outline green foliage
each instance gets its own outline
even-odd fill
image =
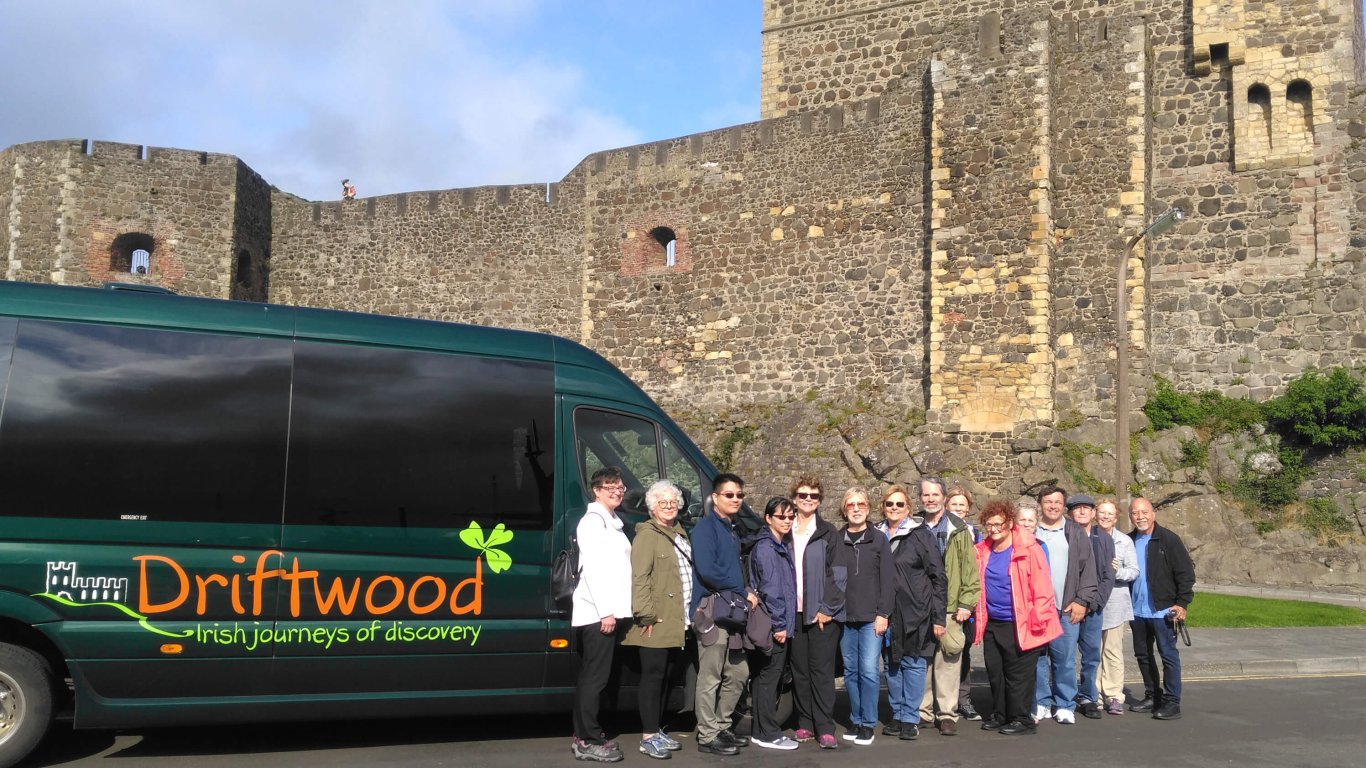
[[[1068,440],[1060,440],[1059,445],[1062,455],[1064,467],[1072,478],[1077,489],[1095,494],[1110,494],[1114,492],[1113,487],[1093,475],[1085,466],[1085,458],[1090,455],[1103,456],[1104,448],[1090,444],[1081,444]]]
[[[1259,509],[1279,509],[1297,500],[1299,487],[1309,475],[1309,469],[1304,462],[1304,453],[1292,447],[1283,446],[1277,454],[1282,467],[1278,472],[1263,477],[1253,472],[1245,461],[1239,478],[1233,488],[1234,495],[1245,503]]]
[[[1315,497],[1307,500],[1306,505],[1307,509],[1301,519],[1302,526],[1322,540],[1326,540],[1352,532],[1352,525],[1332,498],[1322,497]]]
[[[1291,382],[1283,394],[1265,403],[1262,408],[1268,423],[1288,439],[1300,445],[1332,450],[1338,450],[1357,445],[1366,445],[1366,383],[1354,377],[1348,369],[1337,366],[1326,376],[1311,370]]]
[[[1258,534],[1263,536],[1267,535],[1276,530],[1280,527],[1278,520],[1270,519],[1263,519],[1255,522],[1255,529]]]
[[[1209,446],[1197,439],[1180,440],[1181,456],[1180,466],[1200,468],[1207,466],[1209,458]]]
[[[729,472],[733,470],[736,453],[754,441],[757,435],[756,427],[746,425],[734,428],[721,441],[717,446],[714,454],[709,457],[717,468],[723,472]]]
[[[1217,391],[1208,390],[1193,394],[1179,393],[1170,381],[1158,375],[1155,379],[1155,389],[1143,408],[1154,430],[1158,431],[1181,425],[1199,428],[1211,436],[1246,430],[1264,422],[1258,405],[1250,400],[1229,398]]]
[[[1076,409],[1070,410],[1055,423],[1054,428],[1058,431],[1065,431],[1073,429],[1082,425],[1084,421],[1084,417]]]
[[[1354,626],[1366,624],[1366,611],[1352,607],[1300,601],[1268,599],[1198,592],[1189,608],[1187,623],[1192,629],[1209,628]]]

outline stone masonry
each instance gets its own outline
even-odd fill
[[[989,485],[1019,473],[1015,453],[1040,450],[1039,436],[1074,418],[1114,420],[1117,376],[1129,375],[1136,409],[1154,373],[1184,388],[1212,388],[1264,400],[1309,366],[1366,365],[1366,166],[1361,5],[1355,0],[1087,0],[926,3],[921,0],[764,0],[761,122],[639,146],[603,150],[551,183],[422,192],[316,203],[279,191],[231,155],[83,141],[37,142],[0,150],[0,264],[7,279],[89,285],[111,280],[147,281],[190,294],[368,311],[542,330],[578,340],[606,355],[680,418],[873,392],[925,415],[925,430],[968,452],[975,480]],[[1127,273],[1131,371],[1115,370],[1116,269],[1128,239],[1173,205],[1189,213],[1177,230],[1134,248]],[[132,251],[149,254],[147,274],[128,273]]]

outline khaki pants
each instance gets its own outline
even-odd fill
[[[1125,677],[1123,643],[1125,624],[1122,623],[1116,627],[1102,631],[1101,657],[1098,682],[1102,701],[1096,702],[1102,704],[1113,698],[1124,701],[1123,686]]]
[[[962,656],[961,652],[950,655],[944,653],[941,646],[931,658],[924,693],[920,707],[920,721],[958,720],[957,710]],[[939,717],[934,716],[937,708]],[[954,621],[951,615],[948,621]]]
[[[728,647],[729,634],[718,626],[716,642],[709,646],[698,645],[698,667],[697,671],[695,709],[698,742],[702,744],[711,743],[719,732],[731,727],[731,717],[742,693],[748,676],[748,664],[745,650],[730,651]]]

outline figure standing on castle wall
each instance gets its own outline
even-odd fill
[[[356,186],[350,182],[349,178],[341,180],[343,192],[343,200],[354,200],[356,196]]]

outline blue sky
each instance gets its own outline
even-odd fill
[[[0,148],[29,141],[75,138],[202,150],[236,155],[276,186],[309,199],[336,199],[342,177],[350,177],[362,196],[468,186],[557,180],[591,152],[758,120],[761,8],[759,0],[313,0],[0,0]]]

